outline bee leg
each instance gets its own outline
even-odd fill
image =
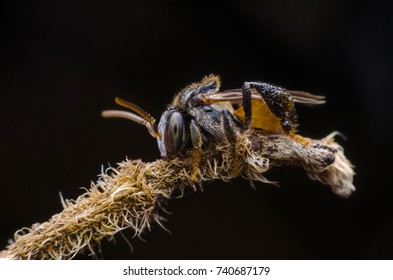
[[[192,144],[195,150],[201,150],[202,142],[202,137],[199,129],[194,120],[192,119],[190,123],[190,131]]]
[[[247,82],[245,83],[244,83],[242,88],[243,102],[243,106],[245,117],[244,129],[248,129],[250,128],[252,112],[252,105],[251,88]]]
[[[238,132],[238,128],[235,123],[233,115],[226,109],[222,109],[222,119],[223,129],[227,140],[231,146],[231,150],[234,162],[234,166],[238,166],[239,161],[238,159],[238,155],[236,152],[236,146],[238,137],[237,132]],[[240,168],[235,168],[236,172],[240,174]]]
[[[236,144],[237,137],[236,132],[236,126],[234,122],[232,114],[226,109],[223,109],[222,112],[222,121],[225,134],[226,138],[230,144]]]
[[[192,119],[190,123],[190,128],[191,140],[193,147],[194,148],[192,154],[194,167],[193,165],[192,179],[193,181],[197,181],[197,179],[199,163],[201,159],[201,153],[202,155],[201,149],[203,141],[202,138],[200,131],[194,120]]]
[[[223,109],[222,112],[222,119],[223,129],[227,140],[232,147],[232,151],[233,155],[236,155],[236,144],[237,140],[236,129],[237,128],[235,122],[234,124],[233,116],[227,109]]]
[[[293,100],[291,95],[282,88],[260,82],[245,82],[243,85],[243,91],[251,95],[251,89],[254,89],[260,94],[272,113],[280,120],[282,128],[286,133],[290,134],[294,133],[296,115],[295,114],[295,108]],[[244,107],[245,115],[247,120],[246,106]],[[243,97],[243,99],[245,95],[243,92]]]

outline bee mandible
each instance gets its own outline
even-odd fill
[[[115,102],[131,111],[106,110],[101,113],[105,117],[117,117],[129,119],[145,126],[153,137],[157,139],[159,149],[162,157],[170,157],[184,154],[191,149],[195,151],[201,151],[202,147],[227,142],[234,145],[239,134],[251,129],[255,129],[267,135],[278,134],[284,134],[303,144],[307,142],[294,133],[297,125],[296,119],[295,102],[311,106],[325,103],[324,96],[320,96],[301,91],[292,91],[273,85],[261,82],[244,82],[242,88],[224,91],[220,91],[220,78],[215,75],[210,75],[197,82],[186,87],[178,93],[161,117],[157,127],[155,118],[138,106],[117,97]]]

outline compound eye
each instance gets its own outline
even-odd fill
[[[183,144],[183,140],[184,126],[183,116],[178,112],[173,112],[173,113],[169,115],[165,129],[164,134],[164,142],[167,152],[173,154],[179,151]]]

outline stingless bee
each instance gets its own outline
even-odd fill
[[[153,137],[157,139],[159,149],[162,157],[169,157],[183,154],[191,149],[195,151],[200,151],[204,145],[215,145],[226,141],[234,145],[238,135],[250,129],[258,130],[267,135],[276,134],[285,134],[306,146],[307,141],[295,134],[296,123],[295,102],[307,105],[316,105],[325,103],[324,96],[319,96],[301,91],[290,91],[283,88],[260,82],[244,82],[241,89],[219,91],[220,85],[220,78],[215,75],[209,75],[199,82],[189,85],[178,93],[161,117],[157,127],[154,118],[140,107],[116,97],[116,103],[132,111],[107,110],[102,112],[103,117],[117,117],[129,119],[145,126]]]

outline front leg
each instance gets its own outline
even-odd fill
[[[260,82],[245,82],[242,87],[243,97],[243,104],[245,115],[246,124],[250,121],[251,117],[251,97],[249,102],[248,99],[251,95],[251,90],[254,89],[261,95],[263,99],[266,103],[270,111],[278,118],[280,122],[282,127],[287,134],[293,134],[294,132],[296,119],[295,108],[294,103],[292,97],[285,89],[264,83]]]
[[[201,149],[203,141],[200,130],[193,119],[192,119],[190,123],[190,132],[191,140],[193,148],[192,156],[193,156],[193,165],[192,179],[193,181],[197,181],[198,170],[202,152]]]
[[[191,140],[194,150],[201,150],[202,145],[203,141],[200,131],[194,120],[192,119],[190,122],[190,132]]]

